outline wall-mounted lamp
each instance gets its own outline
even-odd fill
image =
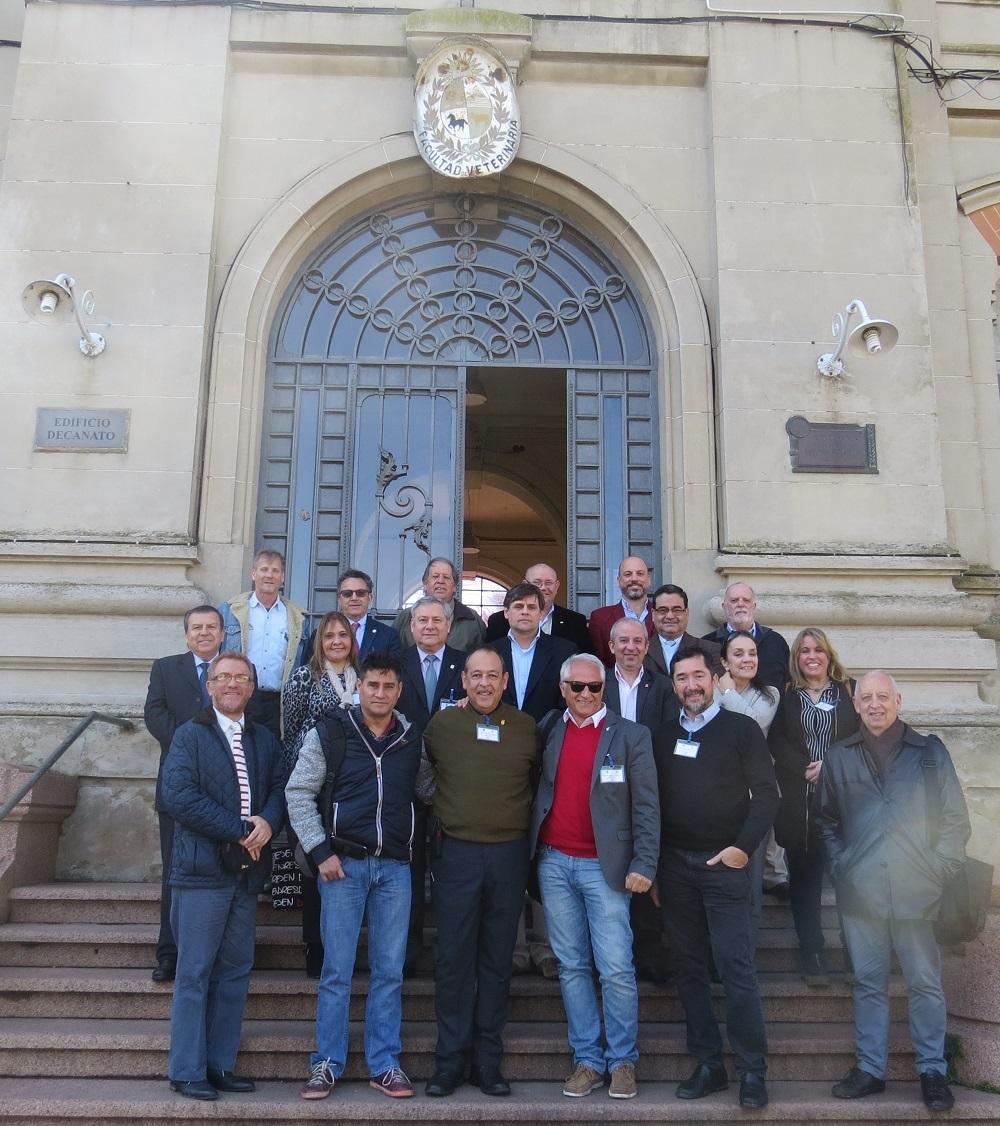
[[[32,319],[45,324],[65,323],[74,317],[81,333],[79,344],[80,350],[85,356],[94,357],[102,353],[106,347],[106,340],[102,335],[87,328],[82,320],[81,311],[89,316],[94,312],[94,300],[90,291],[86,291],[78,298],[75,289],[75,279],[63,273],[50,280],[37,280],[26,286],[22,294],[22,306]]]
[[[840,339],[835,353],[827,353],[819,357],[817,367],[821,375],[835,378],[840,377],[845,373],[845,364],[840,358],[846,349],[853,356],[873,355],[891,350],[898,341],[898,330],[890,321],[871,319],[865,306],[860,299],[854,299],[846,307],[843,314],[839,313],[833,319],[832,334]],[[848,334],[848,328],[851,317],[857,311],[862,321]]]

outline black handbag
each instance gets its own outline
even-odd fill
[[[991,902],[994,866],[967,855],[959,872],[944,881],[939,915],[934,924],[935,937],[941,946],[952,946],[967,943],[977,937],[985,927],[987,912]],[[928,822],[934,844],[941,815],[941,809],[936,760],[924,758],[921,762],[923,773]]]

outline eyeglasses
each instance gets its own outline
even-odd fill
[[[231,684],[245,685],[251,683],[252,677],[247,674],[239,674],[219,673],[209,678],[210,680],[224,685]]]
[[[581,694],[586,688],[595,695],[601,692],[603,688],[603,682],[563,681],[570,689],[574,694]]]
[[[339,596],[347,599],[360,598],[365,597],[371,593],[366,589],[350,589],[344,588],[339,591]]]
[[[653,611],[654,615],[660,616],[671,615],[679,615],[685,612],[685,608],[680,606],[675,607],[654,607]]]

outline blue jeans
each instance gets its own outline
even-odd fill
[[[227,888],[172,888],[171,925],[177,944],[177,966],[171,1012],[171,1033],[168,1072],[169,1079],[182,1082],[206,1079],[206,1067],[229,1071],[234,1070],[254,953],[257,895],[247,890],[245,876]]]
[[[538,865],[538,877],[551,945],[559,963],[559,981],[567,1017],[569,1041],[574,1053],[574,1064],[582,1064],[600,1073],[637,1060],[638,998],[632,955],[632,935],[629,916],[630,892],[613,890],[606,882],[598,859],[574,858],[543,844]],[[601,1022],[592,968],[595,961],[600,978],[607,1049],[601,1047]]]
[[[858,1067],[878,1078],[885,1078],[889,1048],[890,1012],[888,991],[891,951],[895,949],[907,987],[911,1036],[918,1073],[947,1074],[944,1047],[947,1019],[945,999],[941,987],[939,947],[933,934],[933,922],[920,920],[870,919],[843,916],[842,923],[855,974],[854,997]]]
[[[364,859],[342,858],[345,880],[319,881],[324,959],[318,990],[316,1028],[316,1048],[310,1063],[329,1060],[334,1077],[341,1077],[347,1063],[351,985],[361,925],[367,913],[370,978],[365,1015],[365,1055],[371,1076],[399,1066],[402,982],[411,894],[409,865],[405,862],[370,856]]]

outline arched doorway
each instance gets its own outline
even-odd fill
[[[535,501],[538,513],[564,515],[567,597],[585,611],[602,602],[620,558],[629,551],[657,556],[660,530],[655,390],[649,337],[638,301],[620,270],[591,240],[559,216],[523,199],[463,194],[407,199],[362,217],[337,234],[297,272],[274,322],[269,349],[257,527],[257,543],[276,546],[288,556],[288,594],[320,613],[335,604],[336,573],[349,564],[375,576],[378,613],[389,614],[400,604],[433,554],[461,560],[466,481],[467,384],[501,386],[524,407],[517,425],[535,446],[542,428],[534,413],[557,394],[564,418],[555,437],[563,494],[553,505],[552,473],[538,464],[517,472],[492,463],[488,470],[500,485],[509,471],[512,494]]]

